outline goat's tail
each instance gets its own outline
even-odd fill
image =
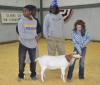
[[[40,59],[38,58],[36,58],[35,61],[36,62]]]

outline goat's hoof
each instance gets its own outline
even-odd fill
[[[67,80],[63,80],[64,84],[66,81]]]
[[[44,82],[44,80],[40,80],[43,82]]]

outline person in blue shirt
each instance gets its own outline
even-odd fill
[[[74,50],[76,53],[81,55],[82,57],[81,59],[80,57],[79,64],[79,79],[84,79],[84,65],[85,57],[87,46],[88,42],[89,44],[90,38],[87,32],[86,33],[86,29],[85,22],[82,20],[77,20],[75,23],[74,28],[72,34],[72,41],[74,46]],[[71,80],[72,78],[74,67],[76,60],[75,61],[75,62],[69,66],[69,69],[67,77],[68,80]]]

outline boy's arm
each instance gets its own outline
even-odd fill
[[[24,36],[24,29],[23,22],[19,21],[18,24],[18,29],[19,35],[22,39]]]
[[[36,17],[37,23],[37,29],[38,41],[40,39],[42,31],[42,29],[38,19]]]
[[[42,32],[41,25],[40,24],[38,18],[37,21],[37,34],[43,33]]]
[[[37,32],[38,28],[37,30],[38,25],[38,21],[35,17],[35,19],[37,22],[36,26],[37,24],[35,32],[35,38],[38,43],[39,38]]]
[[[62,21],[62,26],[63,36],[65,40],[67,35],[66,32],[66,28],[64,26],[65,24],[62,16],[63,23]]]
[[[45,38],[48,39],[48,29],[49,25],[48,21],[48,17],[46,16],[44,20],[43,29],[43,33]]]
[[[18,23],[16,26],[16,32],[19,36],[18,27]]]

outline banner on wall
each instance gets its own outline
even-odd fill
[[[5,12],[1,12],[1,23],[5,24],[12,23],[13,24],[14,23],[18,23],[19,20],[22,15],[22,13],[17,13],[13,12],[15,13]]]
[[[69,17],[70,18],[72,14],[72,9],[60,9],[60,15],[61,13],[65,22],[68,21]]]

